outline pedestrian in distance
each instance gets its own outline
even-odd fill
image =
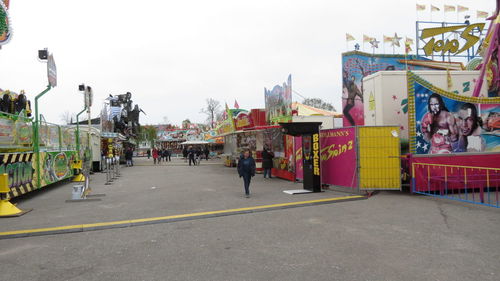
[[[264,147],[264,149],[262,153],[262,156],[263,160],[262,165],[264,172],[264,177],[265,179],[267,174],[268,178],[272,178],[271,172],[273,165],[274,152],[269,151],[267,147]]]
[[[168,158],[168,152],[166,148],[164,150],[163,148],[162,155],[164,159],[164,162],[166,162]]]
[[[198,147],[196,150],[196,157],[197,165],[200,165],[201,161],[202,153],[203,153],[201,147]]]
[[[184,147],[182,152],[184,160],[185,160],[186,163],[187,161],[188,153],[188,149],[185,147]]]
[[[154,148],[152,152],[152,156],[154,161],[155,166],[156,165],[158,160],[158,149]]]
[[[209,156],[210,152],[208,148],[209,147],[205,147],[205,148],[204,152],[205,156],[207,162],[209,160]]]
[[[250,198],[250,192],[249,188],[251,180],[252,177],[255,176],[256,166],[255,161],[251,155],[251,154],[250,150],[246,150],[243,152],[243,156],[238,163],[238,173],[241,179],[242,178],[243,178],[245,193],[246,198]]]
[[[187,155],[189,159],[189,165],[190,167],[193,162],[193,165],[196,165],[196,159],[195,161],[196,152],[195,150],[191,145],[187,151]]]
[[[170,162],[171,162],[171,152],[168,148],[166,151],[166,158],[167,156],[166,160]]]
[[[132,165],[132,163],[133,151],[131,147],[130,147],[125,151],[125,155],[126,165],[127,167],[131,167]]]
[[[147,150],[147,154],[148,160],[149,160],[151,156],[151,150],[149,149]]]

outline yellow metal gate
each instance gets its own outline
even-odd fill
[[[400,138],[399,137],[400,133],[398,127],[358,127],[357,137],[358,151],[358,164],[359,190],[401,190]]]

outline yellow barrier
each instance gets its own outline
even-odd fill
[[[5,174],[0,174],[0,217],[6,217],[19,216],[23,215],[31,210],[22,211],[6,199],[4,199],[6,195],[6,194],[10,192],[10,188],[8,182],[8,174],[4,173]]]

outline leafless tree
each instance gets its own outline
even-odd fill
[[[76,115],[73,113],[68,112],[70,111],[66,111],[60,114],[60,121],[67,125],[68,124],[72,123],[74,120],[76,123]]]
[[[207,115],[207,121],[209,122],[210,128],[214,128],[215,123],[217,114],[219,112],[220,108],[220,102],[214,99],[210,98],[206,99],[206,107],[201,109],[201,113],[203,113]]]

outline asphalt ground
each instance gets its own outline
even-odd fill
[[[383,192],[365,200],[299,207],[167,223],[86,232],[0,240],[0,280],[500,280],[500,209],[395,192]],[[345,196],[346,194],[329,191],[321,193],[301,195],[286,195],[282,191],[288,189],[298,189],[302,185],[277,179],[263,179],[258,174],[251,186],[252,198],[244,198],[242,182],[236,175],[235,168],[227,168],[216,162],[188,168],[181,160],[165,165],[153,166],[141,158],[135,167],[121,169],[122,177],[109,186],[104,185],[104,173],[92,176],[93,193],[106,193],[102,201],[90,202],[65,203],[71,196],[71,183],[59,184],[18,200],[18,207],[35,209],[23,217],[0,219],[0,232],[15,230],[194,213]]]

